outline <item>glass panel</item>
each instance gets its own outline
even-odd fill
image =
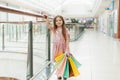
[[[66,25],[70,32],[70,41],[73,41],[78,39],[84,30],[85,25],[83,25],[75,23],[70,23],[66,24]]]
[[[41,23],[33,24],[33,58],[34,68],[34,72],[35,74],[38,70],[39,72],[40,67],[42,67],[46,62],[48,57],[47,54],[47,45],[46,47],[47,43],[46,45],[47,41],[47,30],[46,26],[44,22]]]
[[[28,31],[29,27],[28,22],[20,22],[22,21],[15,22],[16,19],[14,18],[14,23],[0,23],[0,64],[3,64],[0,67],[0,71],[1,77],[7,76],[5,77],[11,77],[16,78],[22,80],[26,80],[27,67],[27,63],[28,47]],[[37,22],[33,19],[34,23],[33,24],[33,75],[38,71],[39,71],[44,64],[46,64],[47,59],[48,61],[48,57],[47,50],[48,52],[46,45],[47,47],[47,31],[46,26],[44,22],[36,23]],[[24,16],[23,17],[22,19],[24,19],[23,21],[30,18],[31,21],[32,19],[32,18],[27,16],[28,17]],[[11,17],[15,17],[13,16],[15,15],[11,15],[7,14]],[[12,19],[13,18],[9,19],[12,20]],[[17,17],[19,17],[18,15]]]
[[[26,72],[27,68],[26,70],[27,66],[26,68],[27,64],[26,62],[27,60],[27,56],[28,42],[27,44],[28,40],[28,36],[26,36],[27,34],[25,31],[24,33],[22,29],[24,28],[23,25],[27,25],[27,29],[28,27],[28,25],[27,24],[23,24],[7,23],[2,23],[1,25],[0,23],[1,28],[0,33],[1,34],[3,35],[0,35],[0,45],[1,43],[0,48],[0,64],[3,64],[0,67],[0,72],[1,76],[11,77],[23,80],[27,79],[26,78]]]

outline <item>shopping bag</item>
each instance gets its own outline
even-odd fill
[[[66,64],[63,77],[65,78],[69,78],[69,62],[67,58],[66,60]]]
[[[77,61],[73,55],[69,55],[71,56],[71,58],[77,67],[78,68],[82,65]]]
[[[70,61],[69,63],[69,77],[75,76],[74,75],[72,68],[70,64]],[[69,60],[68,59],[68,61],[69,61]]]
[[[80,75],[80,73],[77,68],[77,67],[71,57],[70,55],[68,59],[69,60],[71,68],[75,77],[79,75]]]
[[[61,50],[55,58],[55,62],[59,62],[62,58],[63,60],[64,55],[62,51]]]
[[[64,60],[65,55],[63,58],[56,62],[55,63],[54,69],[55,68],[59,68],[62,64],[62,63]]]
[[[58,69],[57,70],[57,76],[59,77],[63,76],[65,67],[66,65],[66,59],[68,58],[64,57],[64,59],[62,63]]]

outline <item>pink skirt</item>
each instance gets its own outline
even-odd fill
[[[53,42],[53,53],[52,51],[53,55],[53,61],[55,61],[55,57],[60,54],[58,53],[61,51],[64,53],[66,49],[66,45],[65,42]]]

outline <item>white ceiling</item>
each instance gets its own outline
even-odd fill
[[[93,16],[94,15],[94,11],[95,13],[99,5],[101,0],[66,0],[66,2],[61,6],[61,10],[62,12],[60,13],[66,16],[72,16],[70,17],[79,16],[77,17],[82,16]],[[97,2],[97,6],[96,4]]]
[[[46,9],[50,10],[48,11],[54,14],[59,14],[65,16],[75,17],[86,16],[94,16],[96,11],[97,11],[100,5],[102,0],[35,0],[37,1],[33,0],[29,0],[30,2],[33,1],[37,3],[39,3],[40,6],[40,4],[45,7],[46,7]]]
[[[100,11],[103,12],[100,10],[104,10],[104,8],[110,4],[111,0],[0,0],[1,1],[16,5],[24,8],[39,12],[42,11],[44,11],[48,13],[53,15],[57,15],[59,14],[64,16],[73,17],[90,17],[97,16],[96,13],[97,15]]]

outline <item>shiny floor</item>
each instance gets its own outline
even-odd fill
[[[79,40],[75,42],[71,42],[70,45],[71,52],[77,59],[82,65],[79,69],[81,73],[81,75],[77,77],[70,78],[67,80],[120,80],[120,41],[111,37],[110,37],[105,34],[91,30],[86,30],[85,32]],[[57,80],[57,78],[55,72],[54,73],[49,80]]]

